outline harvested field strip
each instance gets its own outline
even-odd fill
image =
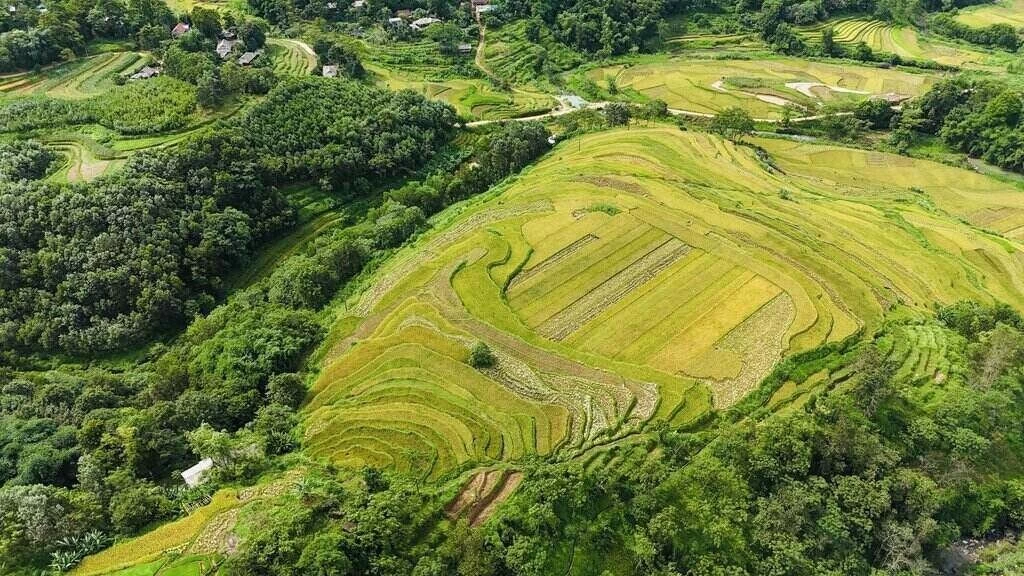
[[[603,354],[615,351],[607,338],[618,332],[622,331],[622,337],[626,339],[637,335],[647,328],[640,327],[659,320],[687,296],[679,291],[679,285],[693,279],[696,283],[705,280],[710,282],[732,267],[728,264],[703,251],[691,249],[680,259],[671,265],[653,280],[642,285],[611,306],[566,339],[566,343]],[[644,309],[646,314],[636,315],[636,310]]]
[[[495,469],[476,472],[455,498],[445,509],[445,514],[451,519],[456,519],[465,515],[472,517],[476,516],[486,504],[486,498],[500,488],[508,473],[505,469]]]
[[[690,247],[675,238],[671,238],[655,249],[636,260],[607,280],[538,326],[538,333],[556,340],[562,340],[626,296],[635,289],[654,278],[661,272],[689,252]]]
[[[503,477],[499,485],[485,498],[483,507],[471,516],[471,526],[478,526],[487,521],[497,509],[498,506],[512,495],[522,481],[523,477],[522,473],[518,472],[514,472],[504,477]]]
[[[593,241],[598,240],[598,237],[593,234],[587,234],[557,252],[537,265],[527,269],[515,276],[507,289],[514,291],[520,290],[528,280],[545,272],[570,256],[578,250]]]
[[[715,345],[715,352],[728,352],[736,355],[742,366],[735,377],[724,380],[708,382],[714,396],[716,409],[731,406],[760,383],[769,373],[782,356],[785,334],[795,314],[795,309],[791,298],[785,293],[780,293],[749,317],[733,329]],[[720,361],[720,354],[704,361]]]
[[[621,307],[613,308],[607,316],[601,317],[573,336],[573,341],[578,341],[583,349],[611,357],[634,358],[626,349],[630,344],[639,348],[641,339],[657,326],[666,325],[669,333],[674,333],[675,327],[671,324],[673,315],[680,316],[690,313],[690,309],[678,312],[706,291],[715,291],[735,280],[743,274],[743,270],[703,252],[703,257],[683,261],[687,266],[673,275],[666,274],[641,288],[647,288],[621,302]],[[690,308],[699,308],[700,301]],[[657,346],[662,342],[654,342],[650,346]],[[645,310],[644,314],[636,314],[640,310]]]
[[[657,406],[657,396],[655,387],[652,383],[632,379],[561,356],[537,345],[529,343],[513,335],[525,327],[513,328],[513,333],[505,332],[477,318],[485,318],[499,325],[512,325],[508,319],[495,321],[488,311],[495,311],[494,307],[487,308],[487,303],[479,298],[490,296],[500,302],[500,291],[492,284],[488,287],[489,279],[487,275],[488,259],[481,259],[474,264],[460,268],[451,283],[438,281],[434,286],[440,307],[451,320],[469,333],[476,335],[496,349],[505,350],[514,355],[517,362],[534,367],[540,372],[566,375],[590,381],[602,387],[626,387],[635,398],[635,422],[642,422],[650,418]],[[573,426],[574,434],[578,431],[578,418],[574,418]],[[584,413],[591,408],[588,400],[583,407]],[[577,405],[572,411],[576,415],[581,407]],[[459,295],[464,295],[465,300],[460,301]]]
[[[572,266],[568,264],[549,274],[531,290],[524,291],[510,299],[512,305],[530,326],[537,326],[570,304],[582,294],[586,294],[632,263],[668,241],[670,237],[662,231],[645,226],[638,226],[627,235],[603,246],[592,244],[583,257],[571,259],[578,265]]]
[[[735,266],[718,278],[715,282],[675,307],[670,314],[657,323],[651,326],[632,344],[622,349],[617,357],[640,360],[644,360],[657,353],[660,349],[665,347],[669,338],[680,333],[681,324],[687,326],[699,322],[702,317],[712,311],[715,304],[739,291],[751,280],[755,277],[754,273]]]
[[[699,358],[718,340],[781,292],[778,287],[762,277],[752,275],[735,290],[730,286],[721,292],[712,296],[705,314],[698,315],[692,322],[679,322],[679,326],[686,326],[665,342],[659,351],[647,357],[649,363],[672,373],[681,372],[698,377],[719,376],[736,367],[723,365],[717,362],[698,362]]]
[[[586,241],[575,249],[564,252],[562,257],[542,269],[543,274],[537,274],[517,282],[515,288],[508,291],[511,301],[519,298],[532,299],[551,291],[551,285],[558,285],[557,277],[571,274],[600,261],[626,243],[651,230],[650,226],[640,224],[628,214],[622,214],[611,219],[605,226],[591,234],[597,237],[595,241]],[[573,241],[570,246],[578,242],[581,238]],[[542,265],[549,260],[545,260],[537,265]]]

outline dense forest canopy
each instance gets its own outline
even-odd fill
[[[413,171],[450,137],[455,116],[449,108],[411,93],[392,93],[353,83],[312,78],[284,83],[251,110],[178,148],[139,155],[116,175],[87,184],[5,183],[0,193],[0,256],[5,272],[0,280],[0,341],[4,347],[83,353],[110,350],[141,341],[209,309],[221,292],[223,276],[240,265],[269,234],[284,229],[292,222],[292,212],[275,186],[306,179],[319,179],[357,194],[368,190],[371,181]]]
[[[161,40],[169,39],[174,16],[166,4],[159,0],[100,0],[94,3],[60,0],[43,3],[11,0],[6,6],[0,21],[0,72],[31,69],[84,54],[86,44],[93,39],[131,39],[137,41],[141,48],[155,48]]]

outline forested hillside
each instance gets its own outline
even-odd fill
[[[368,179],[389,178],[413,172],[450,138],[454,117],[449,109],[410,94],[391,94],[359,85],[311,80],[284,83],[251,111],[171,150],[157,151],[132,159],[119,174],[87,184],[8,183],[0,193],[1,235],[6,273],[0,285],[4,347],[77,352],[107,351],[134,344],[209,310],[222,291],[222,277],[242,264],[267,237],[291,225],[294,215],[276,186],[312,179],[359,195],[370,188]]]

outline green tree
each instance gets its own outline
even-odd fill
[[[497,360],[487,344],[483,342],[477,342],[472,348],[470,352],[469,361],[470,365],[478,369],[487,368],[494,366]]]
[[[606,105],[604,111],[608,124],[612,126],[620,126],[628,124],[632,113],[630,106],[624,103],[613,102]]]
[[[755,125],[754,121],[748,112],[742,108],[738,107],[729,107],[716,115],[711,121],[710,130],[727,138],[738,142],[742,141],[744,137],[753,133]]]
[[[426,32],[428,37],[438,43],[438,47],[441,53],[446,54],[456,54],[459,44],[464,42],[466,38],[465,32],[457,24],[450,22],[439,23],[429,27]]]

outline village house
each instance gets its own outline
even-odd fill
[[[189,487],[193,487],[197,486],[203,482],[207,473],[214,467],[213,459],[206,458],[181,473],[182,478]]]
[[[393,17],[388,19],[388,24],[391,26],[400,26],[404,24],[404,22],[401,18],[397,17]]]
[[[216,48],[216,52],[222,60],[226,59],[230,54],[235,45],[240,41],[234,40],[222,39],[218,44]]]
[[[152,78],[159,75],[161,71],[160,68],[155,67],[145,66],[137,72],[131,75],[130,78],[132,80],[143,80]]]
[[[355,0],[351,5],[353,9],[361,9],[366,8],[367,4],[366,0]]]
[[[435,23],[439,23],[442,21],[440,19],[429,17],[425,17],[416,20],[411,23],[411,27],[415,30],[419,31],[424,29]]]
[[[180,22],[172,29],[171,34],[173,38],[178,38],[190,31],[190,25],[186,23]]]
[[[462,43],[458,45],[457,50],[460,54],[468,54],[472,53],[473,49],[473,45],[468,43]]]
[[[322,76],[328,78],[334,78],[338,76],[338,65],[325,65],[322,69]]]
[[[263,50],[257,50],[255,51],[248,51],[242,54],[237,61],[239,65],[246,66],[250,65],[254,61],[263,54]]]

